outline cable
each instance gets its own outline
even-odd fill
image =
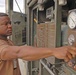
[[[18,3],[17,0],[15,0],[16,3],[21,13],[22,13],[22,12]],[[23,14],[22,15],[23,17]]]

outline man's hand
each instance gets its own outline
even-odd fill
[[[56,49],[53,53],[54,56],[59,59],[64,59],[65,62],[67,62],[72,59],[72,58],[76,56],[76,48],[75,47],[67,46],[63,46],[65,47],[60,47]]]

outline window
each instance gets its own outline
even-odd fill
[[[22,12],[23,14],[24,10],[24,0],[14,0],[13,7],[13,11],[20,12]]]
[[[5,0],[0,0],[0,12],[5,12]]]

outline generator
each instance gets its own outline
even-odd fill
[[[76,32],[75,27],[76,27],[75,23],[76,17],[75,19],[76,15],[75,17],[76,2],[75,0],[71,1],[73,0],[39,0],[35,3],[33,1],[30,1],[29,5],[28,3],[29,9],[31,11],[28,15],[30,16],[28,19],[31,17],[31,20],[28,21],[32,23],[27,23],[30,24],[32,28],[29,29],[31,30],[30,33],[31,33],[30,38],[31,36],[30,41],[30,45],[38,47],[43,47],[52,48],[64,46],[70,45],[72,46],[76,46],[75,39],[76,41],[76,35],[75,37]],[[48,57],[50,58],[45,58],[37,61],[33,61],[29,62],[29,66],[28,66],[29,68],[28,69],[29,75],[75,75],[76,73],[75,69],[74,68],[76,63],[74,62],[76,62],[76,58],[74,58],[67,63],[62,60],[57,59],[54,57]],[[34,3],[32,6],[29,6],[32,2]]]

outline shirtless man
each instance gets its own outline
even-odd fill
[[[47,57],[54,56],[59,59],[65,59],[63,60],[68,61],[73,58],[74,55],[75,57],[76,53],[76,48],[67,46],[63,47],[55,48],[38,48],[30,46],[14,46],[14,45],[8,38],[7,40],[7,36],[10,36],[12,33],[12,27],[10,19],[7,14],[3,13],[0,13],[0,75],[7,75],[5,74],[10,75],[20,75],[20,73],[19,69],[17,60],[18,58],[23,59],[29,61],[36,60]],[[15,62],[17,63],[14,67],[14,62]]]

